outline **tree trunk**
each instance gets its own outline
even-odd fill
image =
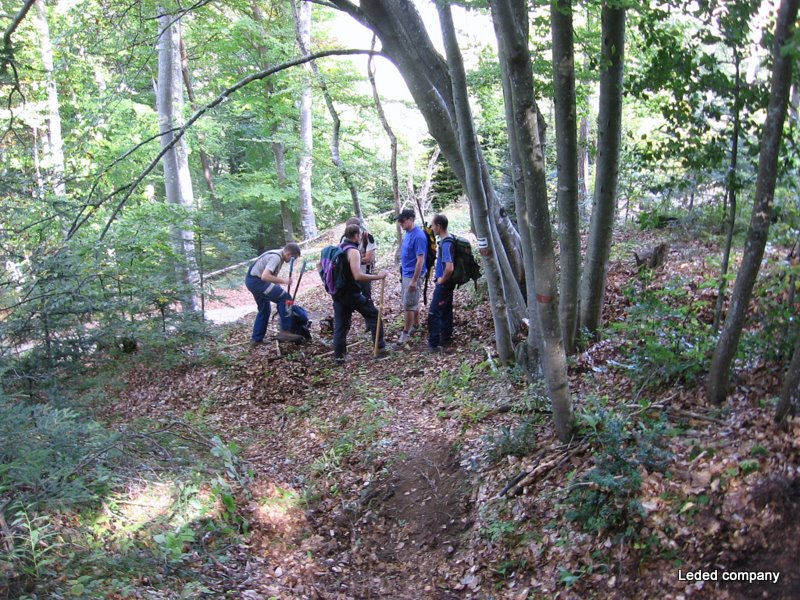
[[[339,141],[340,139],[341,121],[324,78],[316,62],[312,60],[309,64],[322,93],[330,116],[332,120],[332,128],[331,141],[329,146],[332,164],[336,167],[350,193],[353,205],[354,215],[362,221],[364,217],[358,194],[357,188],[352,174],[341,157]],[[300,20],[297,14],[297,6],[292,2],[292,8],[295,21],[297,42],[302,55],[310,54],[310,44],[302,37],[299,25]]]
[[[727,275],[732,247],[737,207],[736,195],[738,186],[737,175],[738,150],[740,129],[740,54],[738,48],[733,46],[735,74],[734,96],[732,109],[733,117],[733,127],[731,145],[731,157],[727,179],[728,217],[727,232],[720,270],[720,278],[713,322],[713,331],[718,333],[722,315],[727,284]]]
[[[294,242],[295,238],[292,214],[288,199],[286,195],[288,182],[285,165],[285,147],[282,141],[275,140],[280,126],[276,123],[272,128],[272,134],[273,138],[272,147],[275,164],[278,186],[281,191],[280,208],[284,243]],[[264,18],[258,0],[252,0],[251,5],[254,21],[262,27],[261,32],[265,37],[268,33],[262,29]],[[268,66],[266,47],[260,42],[255,46],[259,60],[259,68],[264,71]],[[272,92],[272,84],[270,79],[264,79],[264,86],[265,96],[269,97]]]
[[[182,77],[190,104],[193,111],[198,109],[195,98],[193,86],[189,69],[188,56],[183,39],[181,37],[180,44]],[[204,179],[213,203],[216,199],[216,191],[213,179],[210,159],[204,150],[200,148],[199,153]],[[202,137],[198,134],[198,142],[202,145]]]
[[[580,241],[578,195],[578,161],[573,29],[571,0],[555,0],[551,5],[551,27],[553,43],[553,64],[557,165],[557,193],[560,235],[560,314],[562,333],[567,354],[574,353],[577,330],[577,313],[580,272]]]
[[[588,203],[589,193],[588,188],[589,166],[589,123],[587,118],[583,117],[580,122],[578,147],[579,151],[578,166],[578,177],[580,217],[584,222],[588,217]]]
[[[180,48],[180,28],[179,21],[159,7],[158,12],[159,35],[158,42],[158,75],[157,106],[162,149],[171,143],[176,130],[182,126],[181,110],[183,105],[183,93]],[[163,156],[163,162],[166,196],[169,202],[183,208],[187,215],[191,215],[195,209],[191,178],[188,162],[188,149],[185,136]],[[195,312],[198,307],[197,299],[193,291],[193,282],[200,280],[196,262],[194,236],[190,219],[184,228],[174,227],[173,232],[173,241],[178,259],[175,266],[179,294],[184,313]]]
[[[453,102],[467,185],[467,191],[470,202],[489,291],[496,336],[496,344],[500,361],[504,363],[512,362],[514,355],[514,351],[507,319],[505,302],[501,290],[500,270],[494,251],[495,246],[489,220],[487,200],[483,184],[479,155],[467,93],[466,76],[460,51],[457,41],[449,5],[443,2],[437,5],[450,74]]]
[[[580,325],[592,335],[596,335],[601,323],[608,263],[610,252],[615,214],[621,134],[625,24],[625,9],[613,8],[604,2],[602,9],[602,64],[607,66],[601,75],[598,126],[597,154],[594,197],[591,217],[587,251],[581,283],[580,296]]]
[[[66,196],[65,175],[65,164],[59,102],[54,70],[54,57],[48,22],[45,0],[36,0],[37,15],[36,23],[40,39],[40,49],[46,84],[47,96],[47,103],[48,137],[47,152],[48,164],[51,174],[50,180],[53,192],[59,198],[63,200]]]
[[[737,349],[747,310],[763,256],[768,234],[776,179],[782,129],[786,114],[792,78],[794,55],[790,52],[784,54],[784,45],[791,41],[798,10],[798,0],[781,0],[775,33],[770,99],[762,136],[754,205],[741,265],[738,271],[728,313],[712,359],[706,390],[708,400],[719,405],[726,399],[728,393],[730,368]]]
[[[299,191],[301,226],[305,239],[311,239],[318,235],[312,197],[313,143],[312,102],[312,90],[309,73],[311,67],[307,64],[303,67],[306,74],[302,86],[300,105],[300,128],[301,148],[298,166],[299,178]],[[299,38],[301,47],[311,47],[311,28],[312,4],[308,2],[301,2],[299,12],[297,25],[300,32]]]
[[[383,52],[398,68],[426,122],[429,132],[439,145],[443,155],[450,165],[462,186],[466,190],[466,174],[456,125],[451,83],[446,62],[436,50],[414,5],[410,0],[362,0],[357,7],[351,0],[331,0],[331,3],[352,16],[375,33],[381,39]],[[504,283],[509,290],[512,284],[523,281],[520,238],[494,192],[483,157],[479,155],[482,168],[484,195],[495,218],[498,231],[504,246],[496,248],[496,252],[505,252],[508,260],[513,262],[516,268],[513,281]]]
[[[527,280],[535,286],[535,306],[542,338],[542,356],[545,376],[553,409],[555,430],[560,441],[567,442],[572,437],[573,422],[565,353],[559,318],[555,262],[548,204],[544,159],[539,135],[538,110],[533,95],[532,65],[528,48],[527,27],[520,27],[520,15],[526,15],[524,0],[494,0],[491,5],[501,62],[505,63],[508,76],[504,79],[511,85],[507,95],[512,101],[514,123],[509,124],[509,137],[514,136],[521,165],[533,252],[534,274]]]
[[[796,415],[798,407],[800,404],[800,331],[797,331],[797,336],[792,358],[786,373],[780,397],[779,403],[776,409],[775,421],[780,424],[789,414]],[[799,329],[796,325],[795,329]]]

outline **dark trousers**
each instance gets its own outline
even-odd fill
[[[454,287],[449,285],[436,284],[428,311],[428,343],[429,347],[436,347],[448,344],[452,341],[453,333],[453,297]]]
[[[333,297],[334,313],[334,331],[333,342],[335,358],[344,358],[346,351],[346,338],[351,326],[353,312],[357,312],[362,315],[366,323],[367,329],[371,334],[374,342],[378,316],[378,310],[372,301],[360,293],[347,293]],[[383,326],[381,328],[378,345],[379,349],[385,347]]]
[[[266,334],[271,311],[270,302],[276,303],[282,330],[291,331],[291,315],[286,305],[286,301],[291,297],[283,288],[276,284],[270,284],[252,275],[248,274],[245,282],[248,289],[252,293],[258,308],[258,313],[254,323],[251,341],[261,342]]]

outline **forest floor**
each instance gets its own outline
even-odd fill
[[[226,358],[215,365],[192,362],[177,366],[136,365],[125,372],[125,385],[102,410],[109,421],[189,419],[238,444],[252,474],[250,492],[237,498],[250,526],[246,542],[230,549],[213,574],[215,593],[229,597],[256,598],[799,598],[800,589],[800,419],[781,429],[771,422],[782,378],[780,363],[760,360],[738,363],[731,398],[722,408],[704,402],[700,378],[675,377],[660,384],[657,364],[643,377],[640,351],[614,334],[589,346],[569,362],[570,382],[579,428],[571,444],[556,442],[543,384],[529,385],[518,371],[502,369],[494,354],[491,309],[485,296],[465,287],[455,293],[456,345],[445,357],[428,355],[422,334],[384,358],[374,359],[359,316],[354,318],[346,366],[333,365],[329,334],[320,332],[319,321],[333,312],[314,272],[307,273],[297,301],[312,313],[314,341],[303,346],[271,343],[250,352],[247,345],[253,314],[222,327],[215,351]],[[672,304],[692,307],[686,318],[707,322],[714,307],[713,267],[707,258],[717,252],[672,230],[618,238],[610,266],[604,326],[628,321],[635,289],[666,289],[679,280]],[[644,278],[638,274],[630,251],[666,240],[671,244],[665,265]],[[401,325],[398,277],[394,270],[387,280],[384,314],[389,342],[397,338]],[[222,291],[211,311],[253,303],[246,289]],[[753,581],[723,582],[732,572]],[[777,583],[761,579],[779,572]]]

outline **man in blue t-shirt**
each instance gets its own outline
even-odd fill
[[[425,263],[428,242],[425,232],[415,224],[415,212],[411,209],[404,209],[397,217],[397,221],[405,232],[401,248],[402,295],[401,300],[404,313],[404,328],[398,340],[398,344],[405,344],[419,328],[419,311],[420,283],[426,274],[427,270]]]
[[[453,294],[455,286],[449,282],[454,270],[453,253],[454,255],[453,239],[448,232],[448,218],[442,214],[436,214],[433,218],[431,227],[433,231],[439,238],[439,248],[435,265],[435,286],[428,313],[428,353],[442,353],[444,347],[452,342],[453,330]]]

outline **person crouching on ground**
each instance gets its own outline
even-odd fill
[[[401,247],[402,301],[402,305],[404,313],[404,327],[397,344],[405,344],[418,329],[419,325],[420,282],[427,272],[425,261],[428,247],[428,240],[424,231],[415,224],[415,212],[410,209],[405,209],[397,217],[397,221],[405,232]]]
[[[280,319],[280,331],[277,336],[278,341],[300,341],[303,337],[291,333],[291,314],[285,302],[292,298],[287,290],[291,289],[292,279],[291,275],[287,278],[281,278],[279,274],[284,264],[292,259],[300,257],[301,253],[300,247],[295,243],[289,243],[281,249],[267,251],[258,257],[248,271],[245,282],[246,286],[252,293],[258,308],[258,312],[254,324],[251,338],[250,347],[253,348],[263,343],[269,322],[271,309],[270,304],[275,302]]]
[[[451,343],[453,334],[453,295],[455,287],[450,281],[454,268],[453,255],[453,239],[448,232],[448,218],[442,214],[437,214],[433,217],[431,227],[433,231],[439,238],[438,250],[434,273],[435,279],[435,286],[428,313],[428,351],[432,353],[439,353],[443,351],[443,347]]]
[[[338,363],[344,363],[346,352],[346,339],[351,326],[353,312],[359,312],[363,317],[374,344],[379,313],[372,300],[365,296],[359,284],[364,281],[373,281],[385,279],[388,271],[382,270],[376,274],[369,274],[361,271],[361,255],[359,250],[362,240],[361,226],[352,223],[345,228],[345,240],[340,246],[346,255],[348,268],[344,269],[347,284],[333,296],[334,312],[334,334],[333,338],[334,358]],[[382,327],[378,336],[378,349],[385,349],[384,333]]]

